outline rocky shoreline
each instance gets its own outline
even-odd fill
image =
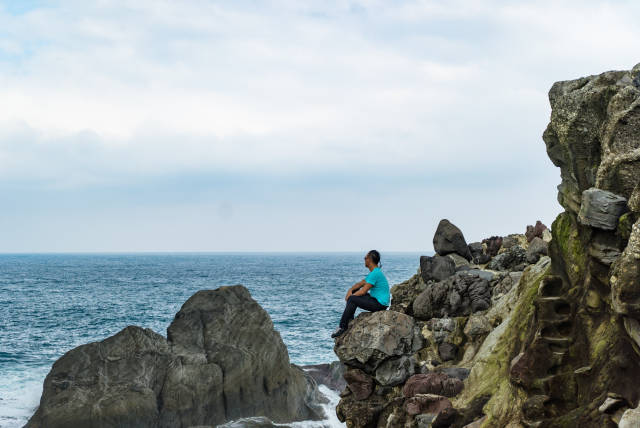
[[[346,367],[347,385],[337,409],[338,417],[350,427],[624,427],[639,427],[640,328],[640,63],[630,71],[616,71],[554,84],[549,93],[552,108],[551,121],[543,136],[549,157],[561,171],[558,199],[564,209],[549,230],[540,222],[527,227],[524,234],[490,238],[467,245],[462,232],[447,220],[441,220],[433,240],[436,256],[421,258],[418,275],[392,288],[392,305],[388,313],[362,314],[353,321],[347,333],[336,341],[334,350]]]
[[[196,426],[253,427],[324,418],[319,383],[341,392],[336,414],[349,428],[504,427],[640,427],[640,253],[640,64],[629,71],[615,71],[554,84],[549,93],[551,120],[543,136],[549,157],[562,173],[557,197],[564,210],[548,228],[539,221],[519,234],[489,237],[479,242],[467,243],[461,230],[444,218],[432,239],[436,255],[420,257],[417,274],[392,288],[392,304],[388,311],[360,314],[334,343],[339,362],[301,368],[290,364],[287,350],[269,317],[241,285],[198,292],[185,303],[167,330],[167,338],[141,327],[128,327],[106,340],[77,347],[55,362],[45,381],[40,406],[26,427],[153,427]]]

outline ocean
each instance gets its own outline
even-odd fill
[[[233,253],[155,254],[32,254],[0,255],[0,428],[22,427],[38,405],[44,379],[54,361],[67,351],[82,344],[103,339],[116,333],[130,324],[150,328],[166,337],[166,329],[181,306],[192,294],[201,289],[213,289],[223,285],[243,284],[269,314],[288,348],[291,362],[299,365],[318,364],[336,360],[330,335],[337,325],[344,306],[344,298],[347,288],[364,277],[368,272],[363,263],[364,253]],[[404,281],[418,271],[419,253],[382,253],[382,268],[391,285]],[[334,414],[323,426],[339,426]],[[333,394],[330,406],[335,406],[338,396]]]

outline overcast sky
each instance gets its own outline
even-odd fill
[[[381,251],[432,251],[432,236],[440,218],[448,218],[462,229],[468,241],[517,232],[539,219],[549,225],[561,209],[555,198],[560,171],[549,162],[541,136],[550,116],[547,91],[554,82],[615,69],[629,69],[639,62],[640,1],[302,1],[107,1],[0,1],[0,252],[98,251],[358,251],[376,248]]]

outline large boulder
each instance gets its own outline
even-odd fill
[[[350,323],[348,331],[338,338],[335,343],[334,351],[342,363],[350,367],[359,368],[370,374],[374,374],[376,370],[382,363],[391,358],[413,353],[422,348],[423,339],[413,317],[394,311],[380,311],[375,313],[363,312]]]
[[[442,219],[439,223],[433,239],[433,243],[436,253],[442,256],[452,253],[455,253],[463,257],[468,260],[471,260],[471,254],[464,236],[459,228],[446,219]]]
[[[197,292],[183,306],[168,329],[168,340],[150,330],[137,327],[128,327],[110,338],[73,349],[55,362],[45,381],[40,405],[26,427],[154,427],[215,425],[239,418],[261,415],[278,422],[320,418],[321,414],[314,409],[311,401],[316,392],[314,382],[306,378],[302,370],[290,364],[287,350],[267,313],[251,297],[248,290],[241,285]]]
[[[413,303],[413,312],[415,317],[419,319],[428,320],[435,317],[442,318],[456,316],[466,316],[472,313],[489,308],[491,300],[491,292],[488,280],[474,270],[460,271],[448,279],[433,284],[420,294]]]
[[[582,201],[578,217],[579,223],[589,226],[606,230],[615,230],[617,226],[619,217],[627,210],[627,200],[623,197],[615,194],[611,192],[595,188],[586,189],[582,194]]]
[[[548,255],[548,243],[541,238],[536,236],[537,237],[532,238],[526,251],[526,259],[527,263],[532,264],[536,264],[540,257]]]

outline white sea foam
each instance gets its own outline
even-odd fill
[[[322,405],[322,408],[325,414],[326,418],[325,420],[317,421],[306,421],[290,423],[286,425],[298,428],[332,428],[345,427],[346,425],[338,420],[335,409],[340,399],[339,394],[324,385],[319,385],[319,391],[328,398],[328,403]]]
[[[16,428],[24,426],[39,404],[39,400],[42,392],[42,382],[44,375],[40,373],[34,374],[26,378],[22,375],[18,373],[10,373],[0,381],[0,428]]]

